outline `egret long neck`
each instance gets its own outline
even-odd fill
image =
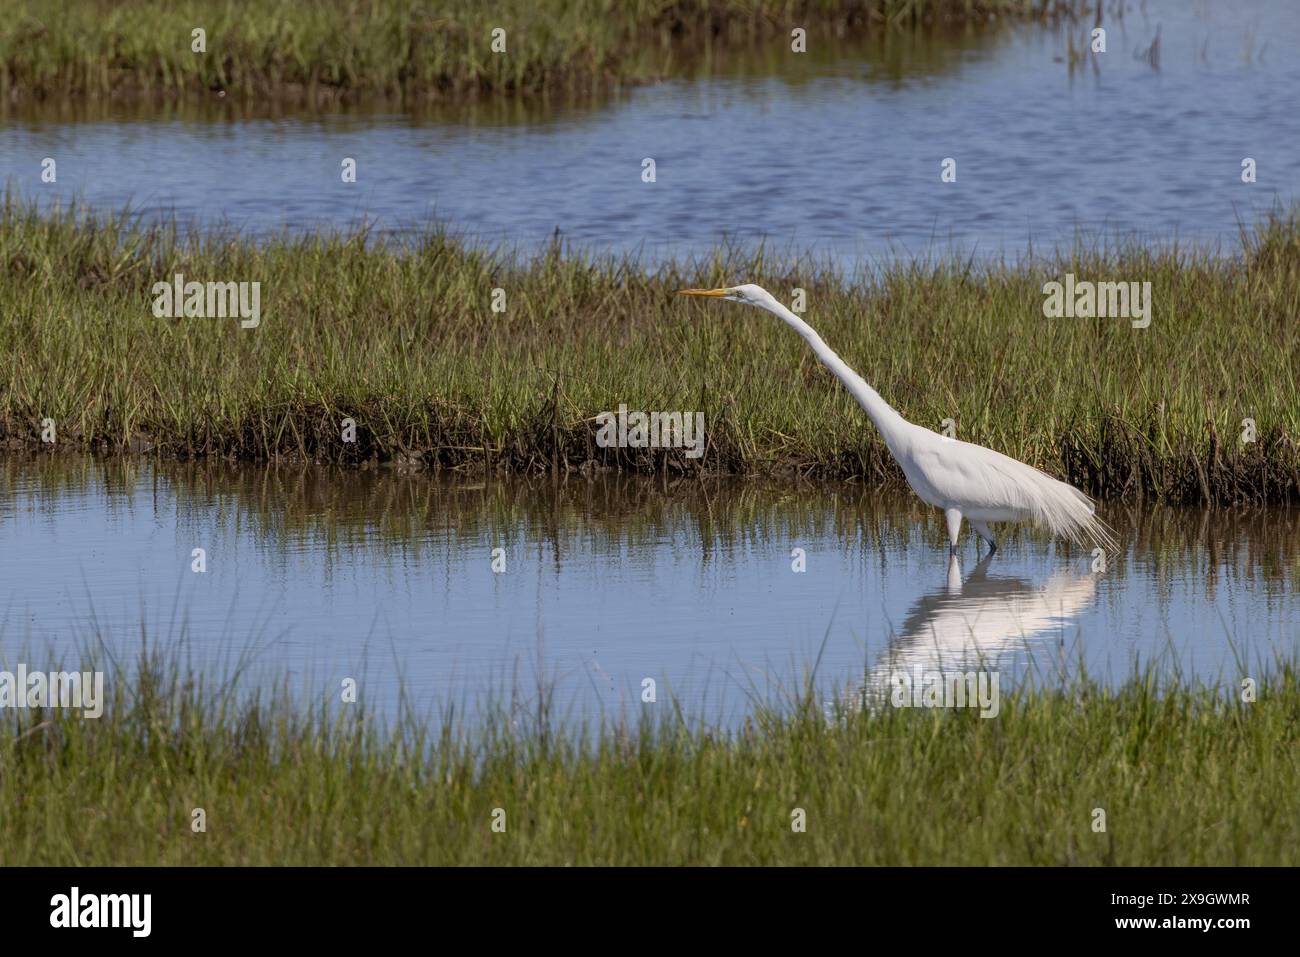
[[[776,314],[799,333],[808,343],[821,362],[840,380],[866,412],[892,451],[896,440],[901,438],[909,423],[829,347],[813,328],[780,303],[774,301]]]

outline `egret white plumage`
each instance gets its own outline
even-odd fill
[[[944,512],[952,552],[956,551],[962,520],[966,519],[994,552],[998,548],[988,523],[1031,521],[1047,527],[1052,533],[1084,546],[1091,543],[1113,550],[1113,538],[1088,497],[1071,486],[1000,452],[942,435],[906,420],[836,354],[811,327],[758,285],[746,284],[732,287],[682,290],[678,294],[720,298],[764,309],[786,322],[808,343],[821,362],[841,381],[869,416],[918,498]]]

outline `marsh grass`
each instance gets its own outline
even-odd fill
[[[1088,4],[1073,0],[657,0],[452,0],[433,7],[395,0],[376,3],[334,0],[291,6],[269,0],[183,0],[169,3],[158,0],[0,0],[0,97],[7,99],[64,99],[82,97],[191,97],[230,93],[241,98],[312,99],[342,95],[396,97],[408,102],[431,98],[463,98],[487,93],[554,94],[652,80],[713,46],[787,38],[793,24],[825,37],[889,28],[1085,15]],[[507,30],[507,55],[494,54],[488,45],[494,28]],[[200,26],[207,31],[207,53],[191,52],[191,31]]]
[[[490,250],[435,229],[402,244],[360,233],[251,240],[144,225],[129,215],[99,216],[70,208],[42,211],[8,198],[0,211],[0,443],[40,450],[43,419],[55,421],[59,448],[201,457],[548,471],[604,467],[685,475],[699,471],[856,479],[875,485],[902,485],[903,476],[852,399],[781,322],[754,309],[675,297],[678,287],[757,281],[787,300],[795,286],[808,290],[808,320],[907,418],[935,429],[951,417],[959,437],[998,449],[1104,497],[1186,502],[1293,502],[1300,487],[1300,326],[1300,220],[1279,214],[1245,237],[1237,256],[1140,247],[1082,248],[1058,258],[1015,264],[912,260],[849,278],[816,261],[724,246],[709,258],[646,271],[633,260],[574,254],[555,246],[530,259]],[[1134,329],[1126,319],[1044,319],[1042,285],[1068,271],[1081,278],[1151,281],[1154,317],[1149,329]],[[151,286],[180,272],[188,279],[262,282],[262,324],[247,331],[234,319],[156,319]],[[702,459],[687,459],[681,450],[600,448],[595,417],[624,403],[631,409],[704,412],[708,448]],[[342,419],[357,422],[356,442],[343,442]],[[506,290],[506,312],[490,309],[495,288]],[[1247,417],[1256,422],[1255,442],[1240,441]]]
[[[1296,864],[1300,837],[1299,690],[1295,668],[1282,664],[1249,705],[1229,689],[1197,687],[1140,674],[1112,691],[1081,679],[1070,686],[1004,693],[999,717],[981,720],[974,712],[901,709],[830,714],[805,695],[786,708],[759,707],[739,731],[707,727],[684,718],[673,703],[584,734],[537,722],[520,727],[498,722],[465,732],[453,717],[380,723],[364,706],[310,705],[278,693],[241,694],[232,683],[213,689],[155,650],[129,669],[110,671],[105,715],[92,721],[64,711],[0,711],[0,865],[61,864],[1120,864]],[[807,811],[807,833],[791,832],[793,808]],[[506,809],[506,833],[490,830],[493,808]],[[206,833],[190,830],[195,807],[206,811]],[[1093,808],[1106,810],[1106,832],[1092,832]]]

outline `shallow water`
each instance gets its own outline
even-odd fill
[[[1124,548],[1096,573],[1092,556],[1025,531],[1012,533],[990,563],[978,564],[973,534],[964,539],[958,572],[949,565],[941,519],[907,495],[882,495],[850,484],[812,486],[609,478],[527,481],[421,474],[110,463],[63,456],[0,459],[0,668],[74,663],[86,647],[128,662],[140,648],[142,624],[153,642],[183,647],[195,666],[216,676],[243,652],[254,652],[254,681],[285,675],[313,695],[336,697],[344,677],[357,678],[366,701],[380,712],[396,714],[400,691],[423,713],[455,703],[474,716],[490,696],[527,712],[538,704],[539,678],[558,713],[569,720],[637,713],[645,678],[654,678],[660,703],[674,693],[694,716],[727,723],[740,720],[752,698],[778,703],[813,667],[822,697],[878,686],[890,671],[996,669],[1004,688],[1026,680],[1051,682],[1085,671],[1102,682],[1117,682],[1144,664],[1166,677],[1230,682],[1261,675],[1300,644],[1300,513],[1294,510],[1106,509]],[[206,551],[206,572],[192,571],[194,548]],[[505,570],[493,572],[493,548],[504,548]],[[807,570],[794,572],[793,550],[804,549]]]
[[[367,219],[379,229],[399,233],[439,220],[468,236],[529,251],[558,232],[580,249],[638,253],[648,262],[710,252],[724,236],[746,244],[766,237],[775,250],[810,251],[848,268],[890,257],[949,252],[1010,257],[1075,241],[1130,240],[1238,248],[1239,226],[1299,194],[1300,116],[1293,99],[1300,86],[1300,5],[1284,0],[1214,3],[1149,0],[1108,21],[1107,53],[1072,66],[1068,45],[1084,46],[1092,23],[1057,29],[1029,26],[933,37],[890,35],[851,47],[813,39],[808,55],[791,54],[780,37],[766,52],[714,57],[687,76],[585,105],[494,103],[401,115],[356,109],[323,114],[242,115],[226,106],[114,110],[75,116],[54,108],[4,116],[0,131],[0,179],[18,194],[48,202],[80,196],[101,209],[135,208],[201,224],[226,223],[247,233],[346,226]],[[58,160],[58,183],[41,184],[39,163],[47,155]],[[341,183],[342,157],[359,161],[358,183]],[[1242,158],[1258,161],[1258,183],[1240,182]],[[940,163],[957,159],[957,183],[940,183]],[[645,157],[656,160],[656,183],[640,181]],[[1159,61],[1145,56],[1160,30]]]

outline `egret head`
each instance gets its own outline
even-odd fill
[[[736,286],[711,289],[690,289],[680,290],[678,294],[683,295],[722,298],[727,300],[766,309],[772,312],[772,307],[776,305],[776,300],[763,288],[754,284],[744,284]]]

